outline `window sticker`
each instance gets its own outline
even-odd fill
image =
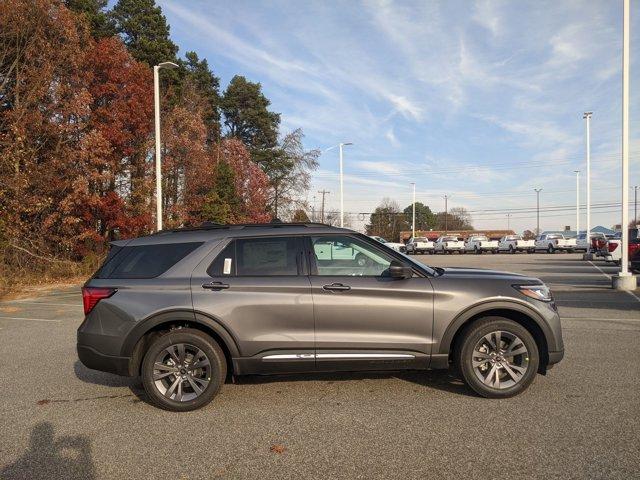
[[[223,270],[223,274],[226,275],[230,275],[231,273],[232,262],[232,258],[225,258],[224,261]]]

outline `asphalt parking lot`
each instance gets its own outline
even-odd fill
[[[554,291],[563,321],[566,356],[546,377],[539,376],[529,390],[519,397],[505,400],[488,400],[477,397],[446,372],[345,374],[247,378],[226,386],[212,404],[199,411],[179,414],[162,411],[147,404],[139,381],[86,369],[77,361],[75,350],[75,330],[83,318],[79,288],[50,291],[29,299],[0,302],[0,344],[2,348],[0,479],[175,478],[183,479],[210,478],[577,478],[637,478],[640,467],[640,372],[636,361],[640,352],[640,290],[635,294],[612,291],[608,277],[616,268],[582,261],[579,254],[519,254],[515,255],[449,255],[415,257],[436,266],[468,266],[513,271],[542,278]]]

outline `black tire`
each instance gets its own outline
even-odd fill
[[[514,248],[513,245],[509,245],[509,252],[510,254],[514,254],[516,253]]]
[[[487,398],[505,398],[515,396],[527,389],[535,378],[539,366],[540,358],[536,342],[530,332],[521,325],[509,319],[502,317],[492,316],[483,318],[475,322],[463,332],[461,339],[457,344],[455,355],[456,367],[466,384],[478,394]],[[526,353],[520,356],[520,361],[524,361],[525,354],[528,361],[526,370],[514,385],[503,388],[497,388],[487,385],[481,381],[473,366],[473,360],[474,348],[483,337],[496,331],[500,331],[504,334],[514,335],[519,338],[526,348]],[[511,380],[504,369],[505,379]]]
[[[161,408],[167,410],[181,412],[194,410],[205,406],[216,396],[225,380],[227,369],[225,356],[221,348],[213,338],[198,330],[186,328],[172,331],[164,335],[156,337],[152,342],[145,354],[142,365],[142,383],[151,402]],[[154,379],[154,365],[158,356],[162,354],[163,350],[177,344],[186,344],[202,351],[209,362],[210,368],[207,387],[201,393],[191,400],[181,401],[168,398],[159,390]]]
[[[474,246],[474,252],[477,256],[480,252],[477,246]]]
[[[555,250],[552,244],[549,244],[547,249],[547,253],[552,254],[556,253],[555,252]]]

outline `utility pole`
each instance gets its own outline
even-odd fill
[[[620,273],[612,278],[612,287],[618,290],[632,291],[636,289],[637,284],[635,276],[631,275],[629,271],[628,245],[629,241],[628,215],[629,175],[629,75],[630,53],[630,0],[623,0],[623,35],[622,76],[622,189],[621,250],[621,269]]]
[[[160,100],[159,71],[163,68],[178,68],[177,64],[170,62],[164,62],[153,67],[154,81],[154,103],[155,125],[155,153],[156,159],[155,163],[156,197],[156,213],[157,231],[162,230],[162,183],[161,160],[161,138],[160,115]]]
[[[576,238],[579,236],[580,232],[579,233],[580,228],[579,221],[580,217],[579,196],[579,177],[580,171],[578,170],[573,170],[576,175]]]
[[[539,195],[542,190],[542,188],[534,188],[535,193],[536,191],[537,199],[537,220],[536,235],[540,235],[540,200],[539,202],[540,195]]]
[[[317,191],[322,195],[321,208],[321,223],[324,223],[325,203],[325,195],[330,193],[329,191],[323,190],[321,191]]]
[[[591,204],[590,197],[591,192],[590,185],[590,120],[593,112],[584,112],[583,117],[586,121],[586,153],[587,183],[586,204],[587,226],[586,230],[587,250],[585,255],[585,259],[592,260],[590,233],[591,227],[590,208]]]
[[[316,196],[313,196],[312,199],[312,214],[311,221],[314,222],[315,222],[315,212],[316,200]]]
[[[410,182],[413,187],[412,216],[412,237],[415,238],[415,231],[416,213],[415,209],[416,203],[416,186],[415,182]]]
[[[448,195],[444,195],[445,205],[445,234],[447,234],[448,230]]]
[[[510,221],[511,213],[507,213],[506,215],[507,219],[507,230],[510,230]]]

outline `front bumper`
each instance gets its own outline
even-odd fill
[[[563,359],[564,355],[564,349],[559,351],[548,352],[548,366],[550,366],[558,363]]]

